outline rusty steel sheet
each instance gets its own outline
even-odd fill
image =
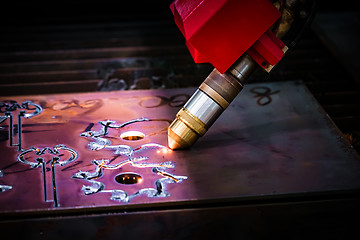
[[[13,147],[9,143],[9,118],[4,117],[6,107],[1,108],[0,175],[0,215],[47,213],[82,211],[90,212],[99,209],[126,209],[139,206],[165,206],[183,203],[198,203],[272,197],[287,195],[301,195],[341,191],[360,190],[360,158],[306,88],[301,81],[249,84],[202,138],[189,150],[173,151],[163,146],[167,146],[167,128],[179,110],[195,90],[194,88],[123,91],[71,94],[1,97],[0,101],[8,104],[18,102],[17,109],[12,109]],[[35,106],[40,106],[42,111],[22,120],[21,137],[17,133],[18,111],[32,112],[36,111]],[[29,101],[35,104],[21,108],[21,103]],[[21,150],[15,143],[21,140]]]

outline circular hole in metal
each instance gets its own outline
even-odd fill
[[[120,136],[122,139],[132,141],[140,140],[144,138],[145,136],[146,135],[141,132],[137,131],[129,131],[122,133]]]
[[[139,174],[133,173],[123,173],[121,174],[120,174],[115,177],[115,181],[121,184],[135,184],[140,183],[142,182],[142,178]]]

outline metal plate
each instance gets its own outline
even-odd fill
[[[59,206],[55,208],[53,202],[45,202],[41,168],[33,168],[16,160],[19,153],[15,147],[9,147],[7,138],[8,126],[6,121],[0,125],[1,140],[0,145],[1,158],[0,165],[3,175],[0,179],[0,185],[11,185],[12,189],[0,193],[0,212],[3,216],[11,214],[55,213],[61,211],[90,211],[98,209],[124,209],[136,206],[166,206],[170,204],[240,200],[244,198],[266,198],[292,194],[297,195],[360,189],[360,158],[301,82],[248,84],[240,94],[205,135],[189,150],[167,152],[152,148],[143,152],[135,157],[148,157],[147,163],[159,163],[171,161],[176,167],[167,169],[166,173],[178,176],[188,176],[182,181],[165,185],[169,196],[157,197],[149,197],[145,194],[133,198],[128,202],[112,200],[110,192],[100,192],[84,196],[83,185],[92,185],[87,181],[71,177],[79,171],[95,172],[95,165],[90,162],[94,160],[109,159],[113,165],[125,160],[126,156],[118,156],[111,149],[90,150],[88,145],[93,139],[79,135],[86,130],[99,131],[101,127],[98,121],[113,120],[118,124],[144,117],[148,118],[152,121],[137,122],[118,129],[110,129],[107,137],[113,145],[126,144],[135,149],[144,144],[153,143],[167,145],[167,128],[175,115],[195,89],[146,90],[73,94],[28,96],[10,97],[17,102],[29,100],[42,106],[44,110],[41,114],[30,119],[23,119],[23,148],[28,149],[33,146],[38,148],[51,147],[61,143],[77,151],[79,159],[64,166],[56,166],[57,195]],[[120,189],[130,194],[136,193],[139,189],[154,188],[155,181],[162,177],[154,173],[151,168],[140,168],[127,164],[115,170],[103,169],[103,175],[96,180],[105,184],[105,190]],[[144,180],[137,184],[120,184],[115,181],[117,174],[137,172]],[[142,139],[131,141],[119,138],[124,131],[140,131],[146,136]],[[48,196],[51,200],[51,174],[46,174]],[[51,156],[43,155],[47,162],[51,160]],[[50,163],[48,163],[46,173],[50,172]],[[1,101],[10,100],[2,97]]]

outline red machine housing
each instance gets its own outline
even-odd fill
[[[175,22],[185,38],[187,47],[196,63],[210,62],[219,72],[224,73],[241,55],[247,51],[263,68],[277,63],[281,58],[283,54],[282,49],[285,45],[268,30],[276,21],[282,15],[272,4],[269,0],[175,0],[170,6],[174,16]]]

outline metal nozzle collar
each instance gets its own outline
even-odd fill
[[[194,144],[200,136],[203,136],[209,128],[221,114],[224,109],[205,93],[198,89],[192,96],[181,110],[177,113],[176,118],[170,126],[168,132],[168,143],[170,148],[174,149],[178,149],[187,148]]]
[[[240,91],[242,88],[241,84],[233,77],[229,73],[222,74],[215,69],[213,71],[203,83],[196,91],[176,116],[176,118],[170,126],[168,133],[168,143],[170,148],[177,149],[187,148],[194,144],[200,136],[203,136],[221,114],[227,107]]]
[[[246,80],[256,67],[254,60],[245,53],[228,71],[222,74],[216,69],[213,70],[185,105],[178,113],[176,118],[170,126],[168,132],[168,143],[170,148],[175,149],[180,149],[187,148],[193,145],[201,135],[203,136],[221,114],[229,105],[242,89]]]

